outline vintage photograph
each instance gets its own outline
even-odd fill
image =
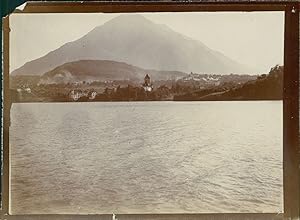
[[[10,214],[74,214],[219,213],[283,213],[283,138],[284,12],[158,12],[153,13],[99,13],[29,14],[15,13],[10,16],[10,68],[9,83],[11,100],[9,138],[10,156]]]

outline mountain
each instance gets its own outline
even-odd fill
[[[68,43],[40,58],[29,62],[12,72],[13,75],[41,75],[65,63],[81,60],[111,60],[128,63],[146,69],[169,70],[173,70],[185,72],[214,73],[250,73],[251,69],[232,60],[219,52],[212,50],[199,41],[187,37],[172,30],[165,25],[157,24],[147,19],[141,15],[121,15],[112,19],[104,24],[95,28],[80,39]]]
[[[165,71],[147,70],[131,65],[127,64],[123,62],[119,62],[106,60],[82,60],[66,63],[42,75],[40,82],[44,84],[59,83],[65,83],[83,81],[90,81],[123,80],[127,80],[139,82],[143,80],[146,74],[149,74],[153,80],[162,80],[175,79],[181,77],[186,76],[186,74],[182,72],[174,71]]]

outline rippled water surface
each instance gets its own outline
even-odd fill
[[[282,122],[283,114],[281,100],[270,102],[146,102],[90,103],[37,103],[13,104],[11,112],[10,144],[11,162],[11,210],[13,214],[36,213],[192,213],[215,212],[282,212],[282,145],[283,131]]]

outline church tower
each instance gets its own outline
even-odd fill
[[[151,80],[149,75],[147,73],[146,76],[144,78],[144,84],[142,85],[145,91],[150,92],[153,90],[153,85],[151,84]]]

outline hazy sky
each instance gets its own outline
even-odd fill
[[[143,13],[144,16],[156,23],[165,24],[174,30],[192,38],[201,41],[210,48],[221,52],[227,56],[241,63],[254,67],[262,72],[268,72],[271,67],[277,64],[283,64],[284,20],[284,12],[191,12],[190,12],[188,13]],[[11,30],[10,35],[10,65],[11,71],[21,66],[27,62],[40,57],[68,42],[76,40],[84,35],[95,27],[101,25],[107,21],[121,14],[112,14],[97,13],[93,14],[12,14],[10,21]]]

